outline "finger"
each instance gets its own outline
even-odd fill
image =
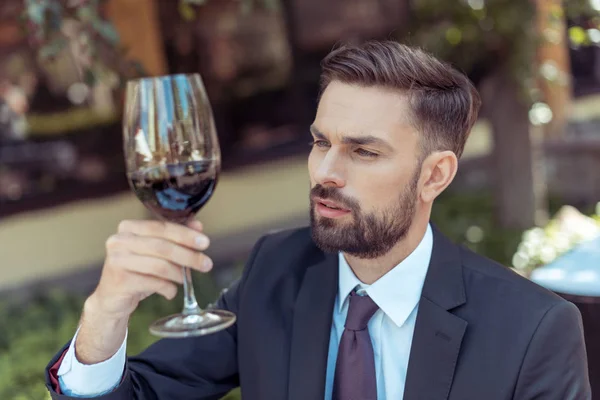
[[[137,283],[140,288],[144,288],[143,292],[142,299],[144,299],[149,296],[150,293],[157,293],[159,294],[168,300],[172,300],[176,295],[178,290],[177,285],[163,279],[157,278],[152,276],[144,275],[139,275],[137,278]]]
[[[168,265],[168,262],[160,259],[140,256],[124,253],[115,253],[107,257],[107,262],[103,270],[103,275],[106,274],[111,277],[107,280],[101,279],[101,283],[104,282],[109,286],[108,290],[114,294],[137,295],[140,301],[154,293],[159,293],[166,298],[171,298],[176,294],[177,288],[177,284],[183,283],[183,272],[181,268],[174,265]]]
[[[133,234],[119,234],[117,240],[121,242],[116,246],[120,249],[142,256],[148,256],[165,260],[176,265],[189,267],[202,272],[207,272],[211,269],[213,264],[211,259],[201,252],[184,247],[168,240],[150,237],[137,236]]]
[[[130,254],[128,255],[122,255],[112,256],[111,259],[120,269],[132,272],[138,275],[143,275],[160,279],[164,281],[170,281],[179,284],[183,284],[183,275],[182,268],[165,260],[154,257]]]
[[[131,233],[140,236],[163,238],[187,247],[200,250],[206,250],[210,243],[208,238],[205,234],[201,233],[196,230],[186,226],[168,222],[147,220],[124,220],[119,225],[119,233]]]
[[[199,231],[197,232],[202,232],[203,230],[203,225],[200,221],[196,220],[193,220],[189,222],[187,226],[193,229]]]

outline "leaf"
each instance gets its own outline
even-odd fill
[[[574,26],[574,27],[569,28],[568,33],[570,41],[576,46],[580,46],[584,45],[588,41],[588,37],[584,29],[578,26]]]
[[[96,30],[104,39],[108,41],[114,46],[118,45],[120,41],[120,37],[118,32],[112,24],[107,22],[101,21],[95,21],[94,26]]]
[[[188,2],[184,1],[180,1],[179,6],[179,12],[182,18],[186,21],[191,21],[195,19],[196,17],[196,12],[194,9]]]
[[[88,68],[84,70],[83,75],[83,81],[86,85],[90,86],[94,86],[95,83],[97,79],[93,71],[93,70]]]
[[[39,54],[42,59],[48,59],[54,57],[58,54],[67,46],[68,42],[65,38],[58,38],[47,44],[41,47]]]
[[[450,27],[446,32],[445,37],[448,42],[449,43],[454,46],[458,45],[462,40],[462,32],[456,27]]]

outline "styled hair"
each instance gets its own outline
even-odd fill
[[[334,81],[366,87],[379,87],[397,91],[408,96],[411,114],[409,119],[414,127],[421,135],[421,148],[423,158],[434,151],[452,150],[460,158],[471,129],[476,122],[481,104],[480,96],[473,84],[464,74],[419,48],[415,48],[392,41],[370,41],[362,44],[342,46],[329,53],[322,61],[321,95],[330,83]]]

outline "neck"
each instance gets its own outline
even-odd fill
[[[375,282],[404,260],[418,247],[424,236],[430,219],[428,218],[415,218],[406,236],[401,240],[387,253],[379,258],[371,259],[364,259],[358,258],[344,252],[344,256],[357,278],[362,282],[369,285]]]

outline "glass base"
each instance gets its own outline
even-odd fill
[[[228,311],[212,309],[206,310],[196,314],[177,314],[162,318],[153,323],[149,329],[151,334],[161,337],[170,338],[177,338],[207,335],[227,328],[235,323],[236,319],[236,315]]]

